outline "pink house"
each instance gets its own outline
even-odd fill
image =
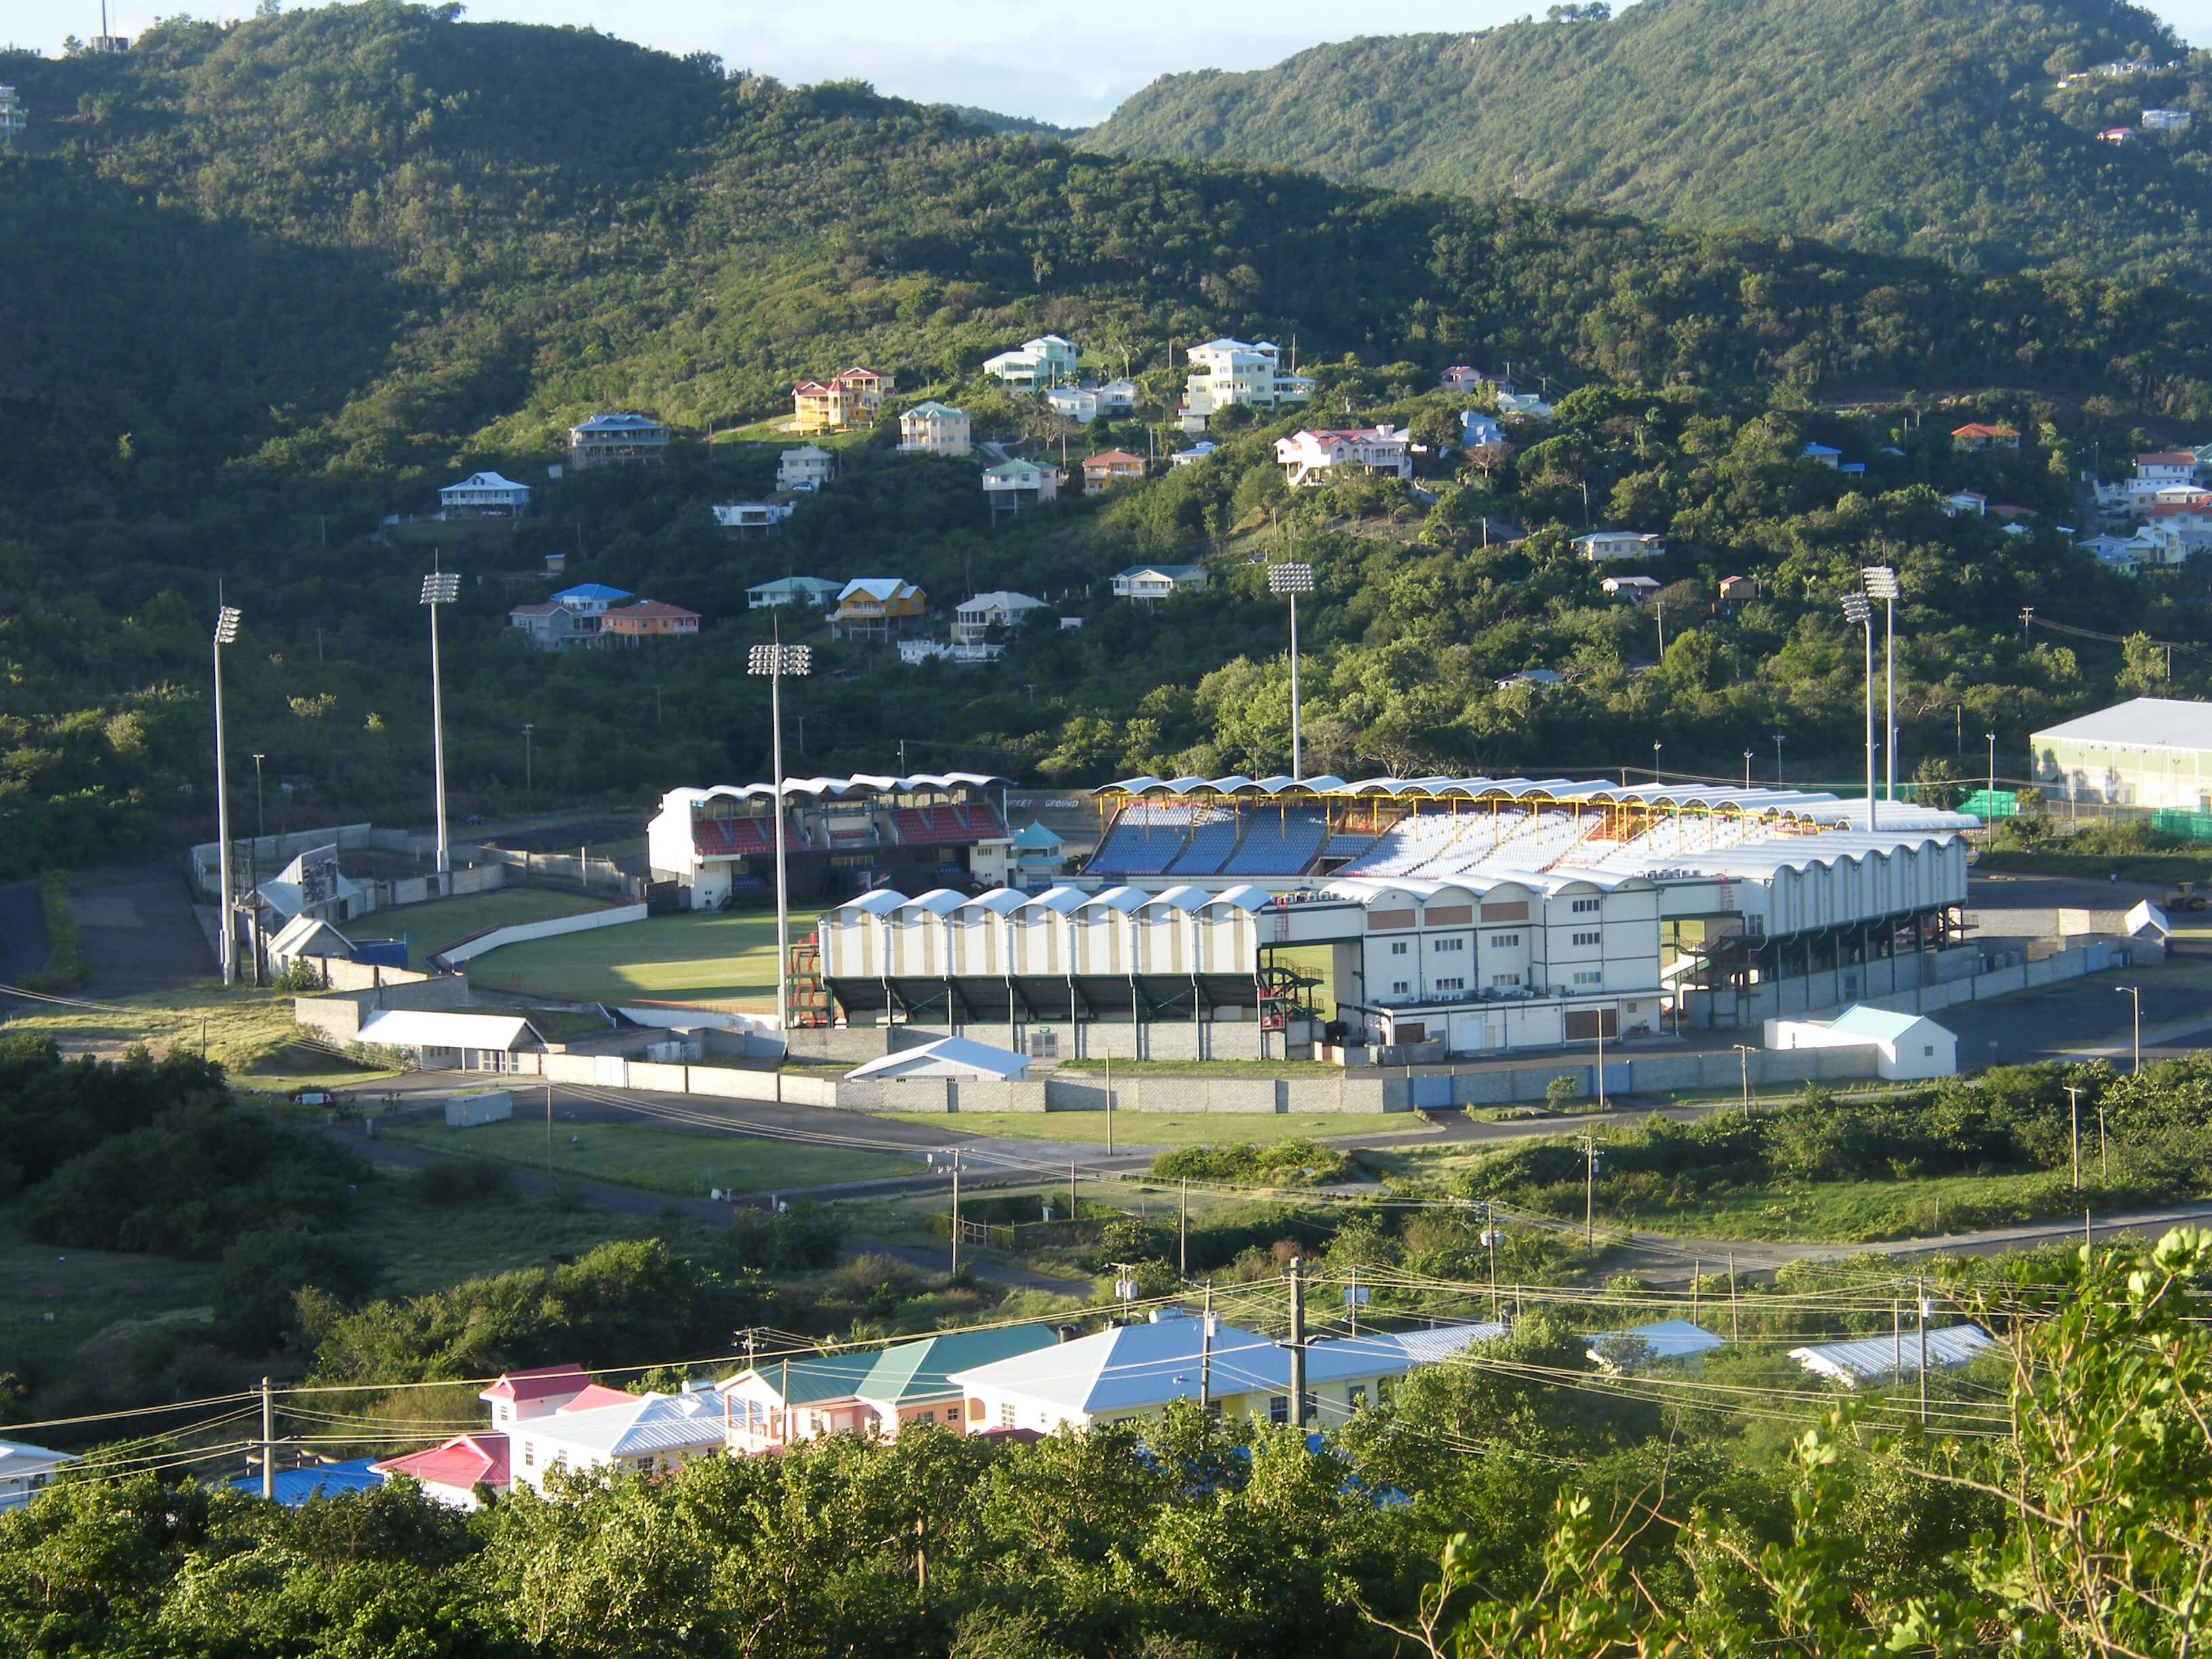
[[[395,1474],[415,1479],[434,1500],[459,1510],[471,1512],[478,1507],[477,1488],[481,1486],[495,1495],[504,1495],[510,1488],[507,1436],[495,1432],[464,1434],[426,1450],[370,1465],[389,1482]]]

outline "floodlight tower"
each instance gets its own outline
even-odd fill
[[[1894,690],[1894,605],[1900,591],[1894,568],[1888,566],[1863,567],[1862,572],[1868,596],[1882,600],[1885,606],[1885,714],[1886,797],[1893,802],[1897,798],[1896,737]]]
[[[752,647],[749,657],[749,673],[771,679],[772,768],[775,794],[775,842],[777,933],[776,1011],[778,1027],[788,1043],[788,971],[789,952],[784,778],[781,738],[780,685],[783,676],[805,677],[811,674],[811,648],[804,646],[786,647],[778,642]]]
[[[220,884],[220,959],[222,984],[228,986],[235,982],[236,970],[231,838],[228,832],[227,769],[222,688],[222,647],[235,641],[241,613],[236,607],[221,606],[213,633],[213,688],[216,763]]]
[[[1315,592],[1314,573],[1310,564],[1301,562],[1272,564],[1268,568],[1268,583],[1271,592],[1287,596],[1289,610],[1292,756],[1292,776],[1295,781],[1303,779],[1298,677],[1297,619],[1297,599],[1299,594]]]
[[[1865,639],[1866,685],[1866,742],[1865,770],[1867,793],[1866,827],[1870,833],[1876,828],[1877,817],[1875,799],[1874,663],[1871,626],[1871,603],[1864,593],[1854,592],[1845,595],[1841,603],[1848,621],[1862,627]]]
[[[437,617],[439,606],[457,602],[459,574],[434,571],[423,578],[419,602],[428,610],[433,690],[434,750],[436,826],[436,863],[441,893],[449,891],[451,863],[447,830],[447,799],[442,732],[442,709]]]

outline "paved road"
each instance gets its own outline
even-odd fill
[[[186,890],[180,863],[167,863],[82,873],[71,879],[70,903],[78,927],[89,980],[83,995],[98,998],[176,988],[213,977],[219,968]]]

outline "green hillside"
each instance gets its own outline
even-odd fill
[[[2212,280],[2204,230],[2212,223],[2212,59],[2200,54],[2160,73],[2055,85],[2063,74],[2130,56],[2164,64],[2182,56],[2170,33],[2146,11],[2103,0],[2038,4],[1953,0],[1646,0],[1607,21],[1525,21],[1476,33],[1394,35],[1317,47],[1261,72],[1170,75],[1133,98],[1083,142],[1127,155],[1222,159],[1313,169],[1338,180],[1477,196],[1516,195],[1707,229],[1744,225],[1827,237],[1849,246],[1937,256],[1973,270],[2055,266],[2138,279]],[[2100,128],[2135,122],[2146,105],[2194,109],[2195,130],[2116,146],[2097,141]]]
[[[2064,276],[1982,276],[1793,237],[1672,232],[1534,202],[1391,194],[1278,170],[1109,158],[836,85],[799,90],[584,32],[468,23],[441,9],[374,1],[219,26],[170,21],[117,57],[5,60],[32,123],[0,179],[0,386],[13,440],[0,453],[0,867],[140,856],[210,827],[207,625],[219,580],[247,619],[226,672],[232,752],[315,781],[312,798],[270,801],[270,824],[424,816],[429,773],[428,651],[416,586],[434,556],[468,578],[445,637],[448,767],[459,811],[598,802],[637,811],[670,786],[763,775],[765,696],[741,664],[768,622],[744,608],[747,586],[785,574],[908,576],[943,611],[976,590],[1020,588],[1085,627],[1032,629],[992,671],[919,670],[813,631],[823,672],[792,700],[805,771],[972,764],[1073,787],[1110,771],[1273,770],[1285,761],[1281,622],[1253,562],[1307,558],[1332,598],[1305,626],[1308,750],[1341,771],[1639,765],[1663,729],[1670,767],[1734,774],[1746,739],[1788,729],[1794,764],[1850,759],[1851,661],[1832,599],[1873,538],[1921,571],[1928,645],[1910,647],[1915,756],[1970,718],[2014,732],[2111,691],[2118,649],[2018,638],[2019,605],[2108,632],[2212,633],[2186,570],[2129,584],[2049,536],[2024,540],[1941,514],[1929,491],[1969,487],[2075,524],[2071,478],[2212,416],[2212,301]],[[970,462],[899,454],[895,421],[849,438],[840,480],[775,536],[738,541],[714,530],[709,504],[771,490],[790,382],[862,360],[970,410],[978,438],[1070,461],[1109,446],[1165,454],[1182,372],[1170,346],[1224,333],[1291,342],[1320,387],[1314,410],[1220,423],[1216,460],[992,526]],[[1567,538],[1601,519],[1668,533],[1670,582],[1754,573],[1785,601],[1704,627],[1670,609],[1662,673],[1650,621],[1609,603]],[[506,611],[560,585],[537,574],[554,552],[591,580],[704,612],[696,645],[547,658],[522,648]],[[1318,412],[1411,422],[1425,445],[1418,483],[1285,494],[1269,442]],[[1135,418],[1083,429],[975,374],[985,355],[1048,328],[1143,388]],[[1459,465],[1455,400],[1428,389],[1452,362],[1505,362],[1561,399],[1556,428],[1516,429],[1516,453],[1483,471]],[[678,431],[665,469],[549,479],[568,422],[606,407],[652,410]],[[529,520],[483,537],[416,522],[443,483],[488,465],[538,488]],[[1103,579],[1138,558],[1212,562],[1215,592],[1152,616],[1112,602]],[[1954,459],[1917,386],[2023,428],[2019,456]],[[1571,687],[1538,702],[1496,682],[1534,665],[1571,669]],[[1861,482],[1798,462],[1815,437],[1872,464]],[[521,723],[534,726],[535,797],[525,799]],[[1485,516],[1530,534],[1493,547]]]

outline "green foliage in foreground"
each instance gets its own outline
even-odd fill
[[[1159,1154],[1153,1161],[1151,1172],[1157,1178],[1284,1187],[1328,1182],[1343,1179],[1351,1170],[1346,1155],[1302,1136],[1269,1141],[1185,1147]]]
[[[1942,256],[1972,270],[2055,265],[2150,280],[2212,281],[2201,232],[2212,211],[2212,146],[2203,129],[2211,58],[2188,52],[2149,10],[2095,0],[2048,6],[1951,0],[1827,0],[1816,6],[1770,0],[1671,0],[1664,7],[1625,7],[1610,21],[1531,20],[1469,33],[1382,34],[1316,47],[1261,71],[1168,75],[1133,97],[1082,142],[1114,153],[1308,167],[1343,181],[1487,196],[1510,193],[1714,229],[1745,225],[1825,236],[1852,246]],[[2118,149],[2095,137],[2154,105],[2195,109],[2197,129],[2172,140],[2150,133]],[[2127,57],[2178,68],[2057,88],[2056,76]]]
[[[1765,1426],[1769,1409],[1667,1404],[1671,1389],[1559,1386],[1562,1367],[1584,1370],[1572,1330],[1534,1315],[1474,1364],[1428,1367],[1312,1454],[1294,1431],[1223,1427],[1186,1406],[1152,1423],[1016,1445],[916,1427],[891,1442],[833,1435],[775,1458],[702,1460],[670,1476],[574,1480],[551,1503],[522,1492],[471,1516],[436,1506],[404,1486],[287,1510],[224,1490],[79,1476],[0,1521],[0,1642],[27,1656],[409,1655],[499,1659],[593,1654],[757,1659],[897,1652],[927,1659],[1139,1655],[1163,1659],[1406,1654],[1624,1659],[1627,1655],[1969,1653],[2001,1629],[2014,1653],[2191,1652],[2212,1616],[2191,1592],[2212,1541],[2212,1338],[2202,1316],[2212,1236],[2182,1231],[2147,1252],[2075,1263],[2058,1292],[2003,1293],[1978,1310],[2016,1343],[1965,1376],[1936,1380],[1936,1425],[1923,1435],[1877,1399],[1822,1427]]]

